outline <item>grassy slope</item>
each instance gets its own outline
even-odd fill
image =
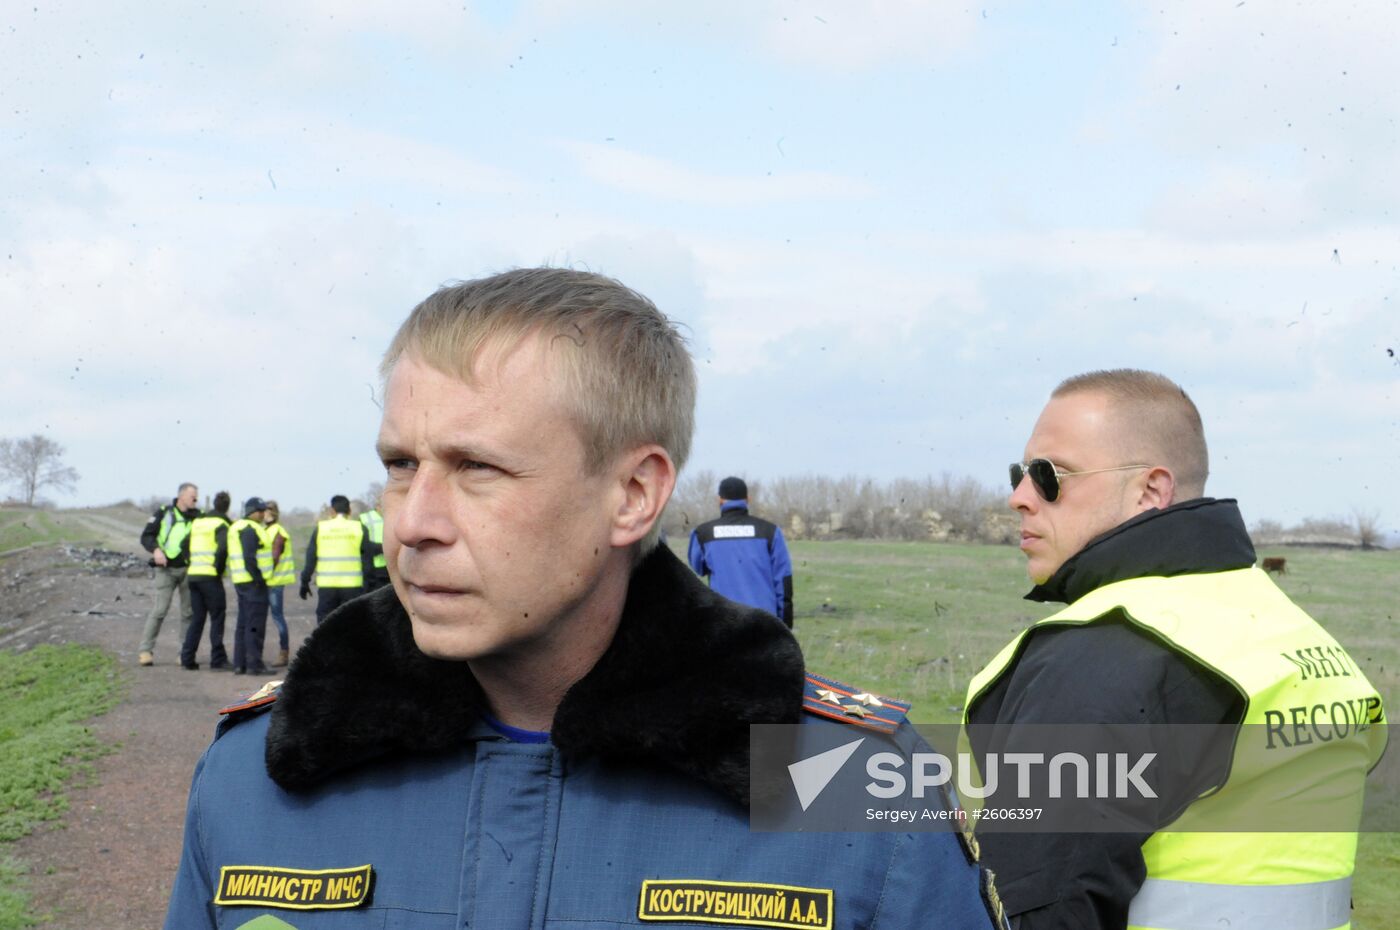
[[[34,544],[46,544],[60,542],[74,542],[89,538],[91,534],[83,532],[81,527],[74,527],[51,511],[7,508],[0,511],[0,553]]]
[[[798,543],[791,545],[795,569],[797,631],[810,667],[865,688],[914,701],[913,718],[921,722],[951,722],[957,719],[968,679],[1027,623],[1054,610],[1019,598],[1028,588],[1021,554],[1013,548],[909,543]],[[1259,553],[1287,557],[1290,573],[1279,579],[1280,586],[1341,641],[1383,694],[1395,698],[1400,680],[1400,639],[1393,634],[1397,608],[1393,584],[1400,575],[1400,553],[1285,549]],[[1400,834],[1364,834],[1361,839],[1354,896],[1357,905],[1354,926],[1361,930],[1400,926]]]
[[[134,508],[124,506],[63,510],[44,510],[10,506],[0,508],[0,553],[33,545],[67,543],[131,548],[135,544],[148,515]]]
[[[57,818],[68,808],[63,790],[75,775],[86,775],[90,761],[104,751],[84,722],[110,708],[118,699],[122,682],[115,662],[97,649],[75,645],[44,646],[22,654],[0,652],[0,930],[34,926],[24,884],[24,867],[10,854],[10,843],[32,831],[39,822]]]

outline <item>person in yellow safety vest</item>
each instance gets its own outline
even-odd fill
[[[180,485],[171,504],[157,509],[143,529],[140,544],[153,555],[150,564],[154,566],[155,600],[146,621],[138,650],[138,661],[141,666],[153,666],[156,640],[175,593],[179,594],[181,615],[180,642],[184,641],[192,616],[192,610],[187,575],[189,564],[189,534],[192,521],[198,516],[198,486],[186,481]]]
[[[1329,822],[1336,833],[1203,832],[1198,827],[1235,821],[1263,798],[1288,798],[1299,788],[1306,758],[1265,743],[1271,721],[1295,722],[1316,706],[1361,707],[1358,724],[1307,751],[1328,762],[1325,790],[1359,812],[1365,772],[1377,762],[1385,742],[1381,698],[1346,651],[1254,566],[1255,553],[1235,500],[1203,497],[1209,459],[1198,411],[1181,387],[1157,373],[1117,369],[1071,377],[1055,388],[1011,474],[1011,506],[1021,517],[1021,544],[1034,586],[1027,599],[1070,605],[1024,630],[970,682],[963,715],[975,760],[985,773],[989,750],[1002,751],[1032,724],[1215,724],[1229,739],[1202,740],[1169,761],[1178,783],[1159,784],[1162,815],[1147,832],[978,832],[984,861],[997,875],[1001,898],[1017,930],[1231,926],[1232,930],[1330,930],[1348,925],[1356,823]],[[1301,824],[1299,811],[1268,805],[1275,823]]]
[[[365,591],[371,591],[390,583],[383,547],[383,518],[378,508],[372,508],[360,514],[359,521],[365,528],[370,563],[365,576]]]
[[[284,609],[285,587],[296,582],[296,568],[290,534],[280,522],[280,510],[277,501],[268,499],[265,517],[267,531],[272,541],[273,570],[268,581],[270,615],[277,628],[279,637],[279,651],[277,659],[272,662],[273,667],[285,667],[289,660],[289,635]]]
[[[203,514],[192,522],[190,534],[190,565],[187,578],[189,584],[193,615],[181,650],[181,665],[188,670],[198,670],[196,654],[207,616],[209,624],[210,657],[209,669],[224,672],[231,668],[223,641],[226,610],[226,594],[223,583],[229,554],[228,540],[230,496],[226,490],[214,495],[212,513]]]
[[[265,630],[269,606],[269,580],[273,571],[271,536],[263,526],[267,504],[261,497],[251,497],[243,505],[244,516],[229,527],[230,553],[229,568],[237,595],[238,613],[234,643],[233,670],[235,674],[267,675],[270,671],[263,660]]]
[[[310,584],[314,575],[318,591],[316,614],[318,626],[336,608],[365,592],[364,581],[370,567],[368,536],[362,523],[349,519],[350,503],[345,495],[335,495],[330,502],[333,513],[331,518],[319,521],[307,547],[305,563],[301,575],[300,598],[304,600],[310,596]]]

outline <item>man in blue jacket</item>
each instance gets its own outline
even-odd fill
[[[804,724],[789,731],[841,731],[876,746],[910,730],[900,714],[862,694],[826,683],[815,698],[795,641],[784,627],[712,593],[657,540],[658,521],[690,446],[695,386],[692,361],[673,325],[646,299],[604,276],[562,269],[524,269],[441,289],[413,310],[384,357],[386,394],[377,450],[386,469],[383,543],[391,584],[351,602],[326,619],[298,653],[284,683],[231,708],[194,775],[180,866],[166,922],[168,930],[357,927],[446,928],[640,927],[653,922],[776,927],[992,928],[995,896],[969,845],[950,832],[751,832],[748,821],[750,724]]]
[[[731,600],[774,613],[791,629],[793,622],[793,594],[791,561],[781,529],[771,522],[750,515],[748,508],[748,491],[746,483],[738,477],[726,477],[718,487],[721,516],[697,527],[692,533],[689,545],[689,562],[696,573],[709,577],[711,589]]]

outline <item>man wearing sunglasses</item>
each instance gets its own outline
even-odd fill
[[[1202,811],[1197,802],[1210,792],[1214,811],[1244,809],[1250,783],[1296,784],[1297,756],[1247,749],[1268,727],[1239,725],[1317,719],[1316,709],[1348,701],[1365,709],[1366,726],[1352,727],[1347,740],[1319,731],[1314,738],[1348,754],[1336,775],[1358,803],[1364,777],[1384,748],[1383,711],[1376,691],[1333,638],[1287,599],[1255,565],[1255,554],[1235,500],[1204,497],[1209,460],[1199,412],[1181,387],[1159,374],[1117,369],[1074,376],[1056,387],[1012,472],[1010,505],[1021,517],[1021,545],[1034,586],[1027,599],[1069,605],[1020,634],[970,682],[965,717],[976,754],[1004,751],[1009,725],[1215,724],[1214,737],[1176,746],[1170,764],[1179,777],[1163,785],[1155,829]],[[983,834],[980,843],[1017,929],[1218,926],[1324,930],[1347,925],[1356,833],[1128,832]],[[1325,654],[1330,665],[1300,659]],[[1315,734],[1289,731],[1299,743]]]

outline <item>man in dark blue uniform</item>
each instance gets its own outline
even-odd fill
[[[781,529],[771,522],[752,516],[748,510],[748,491],[746,483],[736,476],[722,480],[718,488],[721,516],[697,527],[692,533],[689,545],[690,565],[698,574],[709,577],[711,589],[731,600],[774,613],[791,629],[793,622],[793,594],[791,561]]]
[[[194,775],[181,861],[166,922],[167,930],[355,927],[448,928],[638,927],[657,922],[749,927],[992,927],[995,897],[972,852],[952,832],[752,832],[749,827],[750,724],[777,723],[806,734],[840,728],[876,746],[910,732],[902,714],[864,694],[807,678],[796,642],[782,625],[714,594],[657,540],[658,521],[690,446],[695,386],[692,361],[673,325],[649,301],[608,278],[564,269],[526,269],[443,288],[413,310],[384,357],[385,405],[377,447],[387,475],[383,496],[384,552],[392,584],[354,600],[326,619],[298,653],[280,690],[270,687],[229,711]]]

